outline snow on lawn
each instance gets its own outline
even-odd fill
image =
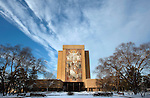
[[[88,92],[84,91],[82,92],[74,92],[73,91],[74,95],[67,95],[67,92],[30,92],[33,93],[44,94],[47,96],[44,98],[67,98],[65,97],[70,98],[95,98],[99,97],[103,98],[101,97],[106,98],[121,98],[119,97],[124,98],[132,98],[130,97],[135,98],[141,98],[141,94],[134,95],[132,92],[124,92],[124,95],[118,95],[117,93],[113,92],[113,96],[108,97],[104,96],[94,96],[92,95],[96,92]],[[39,97],[26,97],[14,95],[10,96],[2,96],[0,93],[0,98],[2,97],[6,98],[10,97],[13,98],[11,97],[16,98],[20,97],[25,98],[41,98]],[[150,92],[147,92],[143,98],[150,98]],[[27,95],[30,95],[30,93],[27,93]]]
[[[94,93],[97,93],[95,92],[88,92],[85,91],[81,92],[74,92],[73,91],[74,95],[67,95],[67,92],[54,92],[45,94],[48,96],[45,98],[61,98],[59,97],[63,98],[67,98],[65,97],[72,98],[94,98],[99,97],[103,98],[101,97],[108,98],[120,98],[118,97],[125,98],[130,98],[128,97],[132,98],[130,97],[135,98],[141,98],[141,94],[140,93],[136,95],[133,94],[133,92],[124,92],[124,95],[118,95],[117,93],[113,92],[113,96],[108,97],[104,96],[93,96]],[[150,92],[148,92],[146,93],[144,98],[150,98]]]

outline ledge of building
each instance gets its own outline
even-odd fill
[[[84,49],[84,45],[63,45],[63,49]]]

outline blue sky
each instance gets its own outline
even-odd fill
[[[48,61],[48,67],[47,65],[48,70],[57,70],[57,51],[62,49],[62,45],[85,45],[85,49],[90,50],[90,60],[91,74],[92,78],[95,78],[95,74],[92,73],[98,64],[98,59],[112,55],[116,47],[123,42],[127,42],[131,41],[138,45],[143,43],[150,42],[150,8],[149,3],[150,5],[150,0],[0,0],[0,44],[10,43],[11,45],[19,44],[33,48],[32,49],[34,54],[38,57],[42,57]]]

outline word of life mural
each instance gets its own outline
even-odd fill
[[[82,80],[82,76],[81,61],[81,49],[67,49],[66,52],[66,81],[69,82],[81,82]]]

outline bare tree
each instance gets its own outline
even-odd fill
[[[52,80],[55,76],[54,77],[55,70],[53,73],[47,72],[44,74],[44,76],[47,80],[48,78],[47,83],[47,90],[48,92],[48,88],[52,86],[54,83],[54,81],[50,81],[51,78]]]
[[[136,47],[134,43],[130,42],[128,43],[123,43],[117,47],[115,52],[112,56],[105,58],[100,58],[99,60],[99,64],[96,69],[96,73],[97,72],[99,76],[103,77],[111,74],[117,77],[121,77],[121,79],[124,79],[126,83],[130,86],[134,93],[136,94],[140,87],[141,75],[143,72],[147,72],[144,74],[148,74],[149,71],[145,71],[145,70],[149,70],[150,58],[150,43],[143,44],[138,47]]]
[[[6,69],[10,64],[10,46],[8,45],[6,46],[0,45],[0,66],[1,70],[0,74],[1,72],[0,77],[1,75],[0,79],[1,77],[2,91],[2,92],[4,96],[5,86],[6,79],[8,72],[7,74]]]
[[[21,88],[22,89],[26,91],[29,85],[28,86],[29,77],[32,77],[34,73],[35,75],[34,79],[36,79],[37,73],[44,73],[45,71],[45,64],[47,63],[44,63],[45,61],[41,59],[36,59],[33,55],[30,48],[26,47],[22,48],[18,45],[14,46],[6,45],[0,45],[0,78],[2,86],[2,91],[4,96],[5,95],[4,92],[6,92],[6,94],[12,90],[12,89],[17,91],[20,92],[21,92]],[[30,74],[31,70],[34,71],[31,76],[31,74]],[[9,70],[11,71],[6,71]]]
[[[114,89],[115,81],[114,82],[115,77],[113,76],[106,76],[102,78],[100,76],[99,79],[96,80],[97,87],[98,86],[100,86],[101,87],[103,91],[112,91]]]
[[[35,81],[38,77],[38,73],[44,74],[47,72],[45,70],[46,66],[45,68],[46,61],[45,61],[41,59],[35,59],[34,62],[33,66],[30,68],[29,73],[29,78],[27,82],[28,87],[29,91],[30,89],[31,91],[34,86],[35,85],[36,85]]]

